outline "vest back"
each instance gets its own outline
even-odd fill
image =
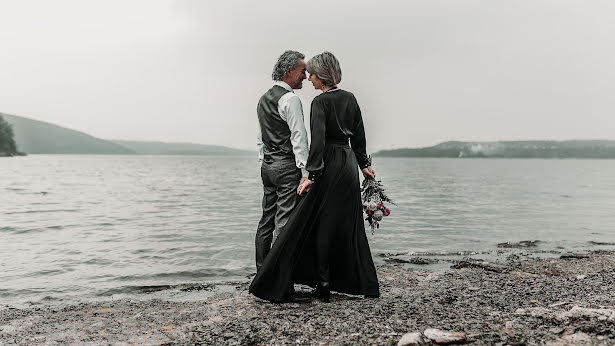
[[[260,98],[257,109],[258,118],[262,135],[262,141],[264,145],[264,162],[270,162],[277,160],[283,160],[285,159],[294,160],[294,156],[292,144],[290,140],[291,132],[286,120],[282,119],[278,111],[278,103],[281,97],[289,91],[280,86],[276,85],[270,89]]]

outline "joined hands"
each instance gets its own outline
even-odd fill
[[[299,186],[297,189],[297,193],[301,196],[302,196],[310,190],[313,183],[313,181],[305,177],[303,177],[300,182]]]

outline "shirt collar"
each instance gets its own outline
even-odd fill
[[[274,84],[282,87],[291,92],[293,92],[293,90],[288,84],[283,81],[276,81]]]

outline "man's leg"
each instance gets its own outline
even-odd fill
[[[301,177],[301,173],[292,162],[291,164],[287,164],[282,168],[285,170],[279,173],[277,183],[277,211],[275,215],[275,233],[278,234],[283,229],[287,222],[298,201],[299,195],[298,197],[297,190]]]
[[[275,226],[276,205],[278,198],[276,191],[276,187],[272,178],[272,170],[269,163],[263,163],[261,170],[261,176],[263,183],[263,188],[264,192],[262,202],[263,213],[258,226],[255,239],[256,255],[256,262],[257,272],[263,264],[265,258],[270,250]]]

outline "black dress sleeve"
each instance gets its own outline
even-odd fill
[[[325,144],[326,120],[325,110],[323,105],[316,97],[312,102],[311,106],[310,117],[311,141],[309,154],[306,168],[309,173],[309,179],[315,181],[322,172],[324,165],[323,157]]]
[[[358,104],[355,99],[354,101],[356,109],[355,108],[354,120],[355,128],[353,134],[350,138],[350,142],[359,166],[362,170],[363,169],[369,166],[369,158],[366,151],[366,145],[365,132],[361,112]]]

